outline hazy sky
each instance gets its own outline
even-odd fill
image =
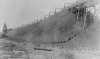
[[[62,7],[64,2],[67,1],[72,2],[76,0],[0,0],[0,24],[2,24],[5,20],[6,22],[7,23],[9,27],[14,27],[19,26],[19,25],[28,23],[32,21],[33,21],[33,16],[40,16],[46,14],[48,11],[49,10],[52,8],[55,8]]]
[[[4,22],[5,20],[6,22],[7,23],[9,27],[15,27],[25,23],[30,23],[28,22],[33,21],[33,16],[39,16],[45,14],[50,8],[61,7],[63,5],[63,1],[59,0],[0,0],[0,24]]]

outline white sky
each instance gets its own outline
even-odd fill
[[[39,16],[44,14],[45,12],[43,11],[46,11],[51,8],[60,7],[62,5],[63,5],[61,0],[0,0],[0,24],[4,22],[5,20],[9,26],[10,27],[15,27],[20,25],[24,23],[30,23],[28,22],[33,21],[33,18],[32,20],[33,16]]]

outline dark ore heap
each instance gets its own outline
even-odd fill
[[[5,39],[20,43],[29,42],[33,44],[35,46],[49,45],[53,45],[53,46],[66,43],[74,39],[74,37],[78,36],[81,33],[86,30],[93,24],[94,16],[88,9],[89,7],[86,6],[85,3],[79,3],[81,4],[77,4],[68,8],[66,8],[68,7],[64,8],[59,12],[54,13],[54,15],[50,15],[49,17],[45,18],[44,19],[37,22],[36,23],[28,24],[25,26],[20,27],[13,30],[7,33],[7,38]]]

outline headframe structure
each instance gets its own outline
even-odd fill
[[[89,16],[87,15],[91,15],[90,14],[94,17],[96,16],[92,14],[90,10],[91,7],[94,8],[95,11],[95,5],[91,4],[93,5],[86,4],[89,2],[87,1],[83,1],[81,2],[76,2],[74,6],[72,5],[69,9],[69,11],[73,13],[74,14],[75,14],[77,21],[76,19],[76,24],[79,24],[82,28],[82,30],[85,30],[88,26],[86,23],[86,21],[90,20],[86,18]],[[93,21],[92,18],[91,20]],[[94,13],[95,15],[95,12]]]

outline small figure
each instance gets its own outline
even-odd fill
[[[8,29],[7,30],[7,25],[4,23],[2,31],[4,31],[2,32],[6,34]]]
[[[8,37],[6,35],[8,31],[8,29],[6,24],[5,22],[1,28],[1,33],[3,34],[0,34],[0,37]]]

